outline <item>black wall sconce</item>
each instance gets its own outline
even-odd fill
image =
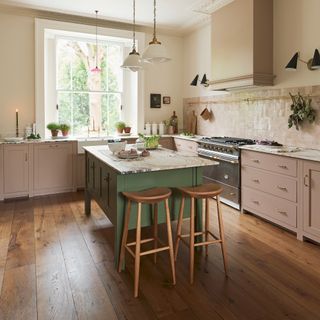
[[[298,61],[305,63],[310,71],[314,71],[320,69],[320,55],[318,49],[315,49],[314,55],[313,58],[312,58],[307,61],[300,59],[300,53],[298,52],[294,53],[296,54],[294,55],[286,66],[285,69],[290,70],[296,70]]]
[[[200,83],[202,85],[205,87],[208,87],[209,86],[207,76],[206,78],[206,74],[204,74]],[[198,73],[190,84],[192,86],[196,86],[198,85],[199,75]]]

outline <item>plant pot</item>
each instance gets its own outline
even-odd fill
[[[125,133],[130,133],[131,131],[131,127],[125,127],[124,130]]]
[[[51,130],[51,133],[52,137],[57,137],[58,136],[59,130]]]
[[[124,132],[122,131],[125,129],[121,128],[117,128],[117,132],[120,134]]]
[[[69,130],[61,130],[63,136],[65,137],[69,135]]]

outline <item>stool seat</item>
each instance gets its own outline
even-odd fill
[[[220,194],[223,190],[223,189],[220,185],[213,183],[207,183],[209,184],[205,184],[193,187],[182,187],[178,188],[182,193],[191,197],[197,198],[201,198],[214,197]]]
[[[170,197],[172,193],[172,192],[169,188],[165,188],[164,187],[160,188],[155,188],[142,191],[138,192],[122,192],[123,195],[128,199],[132,201],[143,203],[154,203],[162,201]]]

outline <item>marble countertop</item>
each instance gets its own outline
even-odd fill
[[[0,145],[3,144],[23,144],[42,143],[51,143],[70,142],[77,142],[77,139],[73,138],[57,139],[53,139],[49,138],[51,139],[29,139],[31,140],[26,139],[19,141],[13,141],[11,142],[3,140],[0,140]]]
[[[246,145],[239,148],[246,150],[261,152],[271,154],[283,156],[293,158],[305,160],[316,161],[320,162],[320,150],[316,149],[301,148],[292,146],[286,146],[278,147],[274,146],[256,145]]]
[[[193,153],[185,152],[178,152],[162,148],[150,151],[150,156],[146,157],[139,157],[138,159],[128,160],[120,159],[109,151],[108,146],[98,146],[82,147],[88,152],[117,171],[122,174],[127,174],[158,171],[197,167],[201,167],[213,165],[217,165],[219,163],[212,160],[199,157]],[[130,148],[129,144],[128,148]]]

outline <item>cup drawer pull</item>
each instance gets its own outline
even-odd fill
[[[260,160],[256,159],[252,159],[252,162],[256,163],[260,163]]]
[[[287,212],[285,211],[278,210],[278,213],[285,216],[288,216]]]
[[[252,179],[252,181],[256,183],[260,183],[260,180],[258,179]]]
[[[282,169],[287,169],[289,168],[285,165],[279,165],[278,167]]]
[[[252,202],[257,205],[260,205],[260,202],[256,200],[253,200]]]
[[[277,187],[278,189],[282,191],[286,191],[287,192],[288,191],[286,187],[278,186]]]

